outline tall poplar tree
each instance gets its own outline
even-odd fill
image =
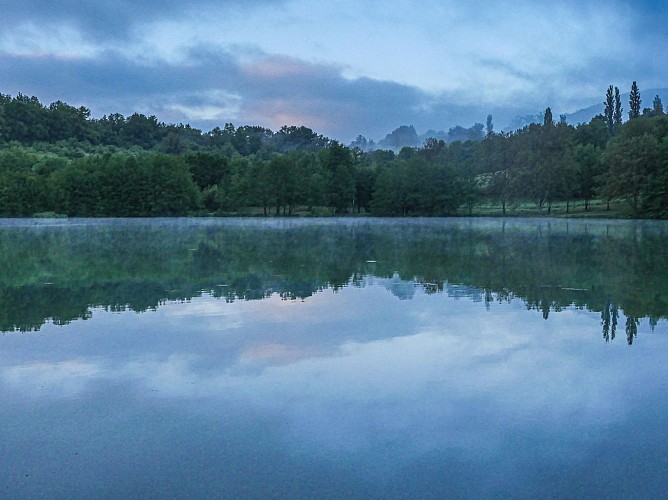
[[[614,126],[615,132],[622,123],[623,110],[622,108],[619,88],[615,86],[615,106],[613,119],[614,121]]]
[[[612,135],[614,127],[614,100],[613,87],[614,86],[610,85],[607,90],[606,94],[606,98],[604,102],[605,106],[604,111],[604,116],[606,124],[607,125],[609,134]]]
[[[640,114],[641,98],[636,81],[633,81],[631,90],[630,95],[630,102],[629,119],[639,118]]]
[[[659,116],[664,115],[664,110],[662,102],[660,97],[658,94],[654,97],[653,104],[653,112],[654,116]]]

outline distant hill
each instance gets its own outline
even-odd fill
[[[566,115],[566,119],[567,123],[574,125],[582,123],[588,123],[595,116],[604,112],[604,101],[605,95],[602,93],[600,102]],[[658,89],[640,89],[641,99],[641,110],[645,108],[651,108],[655,96],[658,95],[662,101],[666,111],[668,111],[668,88],[662,88]],[[541,123],[543,115],[541,111],[534,115],[516,116],[507,127],[504,127],[503,131],[512,131],[517,130],[531,123]],[[629,99],[629,92],[620,95],[621,98],[624,116],[624,120],[628,119]],[[557,114],[554,118],[558,118]]]
[[[450,128],[447,132],[440,130],[430,130],[420,135],[413,125],[402,125],[376,143],[367,140],[361,136],[349,145],[358,147],[364,151],[369,151],[375,149],[387,149],[398,152],[404,147],[421,147],[427,139],[434,138],[448,143],[471,140],[476,141],[482,140],[484,136],[484,126],[476,122],[473,126],[466,128],[459,125]],[[566,122],[572,125],[589,122],[595,116],[604,112],[604,92],[599,102],[569,114],[565,114]],[[640,89],[641,99],[641,111],[645,108],[652,108],[654,98],[657,94],[662,100],[666,112],[668,113],[668,88],[656,88],[652,89]],[[515,116],[507,126],[502,128],[504,132],[515,131],[533,123],[543,123],[543,111],[534,114],[520,115]],[[629,92],[621,94],[624,121],[628,120],[629,98]],[[554,119],[559,120],[559,110],[553,109]]]

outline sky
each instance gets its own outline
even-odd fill
[[[482,122],[492,113],[496,131],[506,127],[515,115],[535,114],[550,106],[555,117],[602,101],[609,84],[627,93],[634,79],[642,90],[668,87],[668,1],[492,0],[481,2],[442,1],[262,0],[95,0],[0,0],[0,93],[34,95],[45,105],[58,100],[90,109],[94,118],[113,113],[154,115],[166,123],[188,123],[205,131],[229,122],[235,125],[259,125],[277,130],[284,125],[305,125],[322,134],[348,143],[359,134],[377,141],[400,125],[414,125],[419,133]]]

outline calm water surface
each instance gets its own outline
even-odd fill
[[[662,497],[668,489],[668,224],[644,222],[495,219],[361,220],[176,220],[0,220],[0,496],[5,498],[288,497],[440,498],[446,497]]]

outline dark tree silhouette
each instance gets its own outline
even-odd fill
[[[614,130],[614,99],[613,86],[611,85],[607,88],[606,97],[604,102],[605,106],[604,111],[604,116],[606,124],[607,125],[609,134],[612,135]]]
[[[633,81],[630,96],[630,100],[629,102],[630,106],[629,115],[629,119],[634,119],[639,117],[640,113],[641,99],[638,87],[636,81]]]

